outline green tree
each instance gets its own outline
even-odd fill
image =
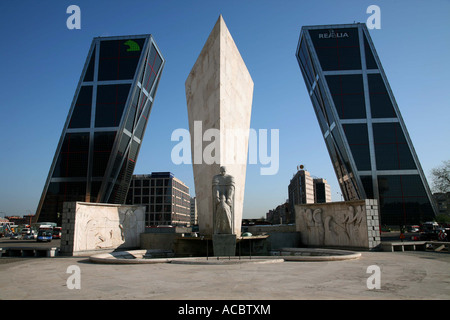
[[[435,219],[436,221],[437,222],[441,224],[450,224],[450,216],[445,214],[438,214]]]

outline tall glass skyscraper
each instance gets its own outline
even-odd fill
[[[321,130],[345,200],[372,198],[379,199],[381,223],[389,225],[417,224],[433,218],[436,211],[430,190],[383,69],[365,24],[357,23],[342,25],[307,26],[302,28],[296,54]]]
[[[62,213],[63,202],[79,201],[123,204],[125,200],[156,92],[165,61],[151,35],[138,35],[134,36],[100,37],[93,39],[75,94],[41,197],[36,213],[36,221],[58,222],[58,213]]]

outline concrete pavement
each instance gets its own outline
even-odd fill
[[[0,258],[0,299],[48,299],[71,300],[75,299],[100,300],[116,299],[125,300],[143,299],[162,300],[207,300],[211,299],[224,300],[275,300],[342,299],[347,300],[376,299],[390,300],[397,299],[431,299],[446,300],[450,299],[450,254],[418,251],[403,252],[362,252],[362,257],[356,260],[317,262],[288,262],[267,264],[212,265],[156,264],[116,265],[94,264],[85,257],[23,258]],[[371,289],[367,287],[368,278],[375,276],[368,267],[376,265],[380,271],[380,289]],[[74,283],[75,268],[79,266],[80,289],[69,289]]]

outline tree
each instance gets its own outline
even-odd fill
[[[446,214],[438,214],[435,219],[439,224],[450,224],[450,216]]]
[[[450,160],[446,160],[448,161],[443,161],[442,165],[431,170],[433,187],[432,185],[433,192],[441,192],[443,193],[450,192]]]

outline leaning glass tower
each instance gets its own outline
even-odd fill
[[[302,28],[296,54],[297,59],[333,165],[345,200],[352,200],[368,198],[378,199],[382,224],[393,225],[417,224],[432,219],[436,211],[430,190],[383,69],[365,24],[358,23],[342,25],[307,26]]]
[[[125,200],[156,92],[165,61],[151,34],[135,36],[101,37],[93,39],[68,115],[42,194],[36,213],[36,221],[58,222],[64,202],[75,201],[110,203],[123,204]]]

